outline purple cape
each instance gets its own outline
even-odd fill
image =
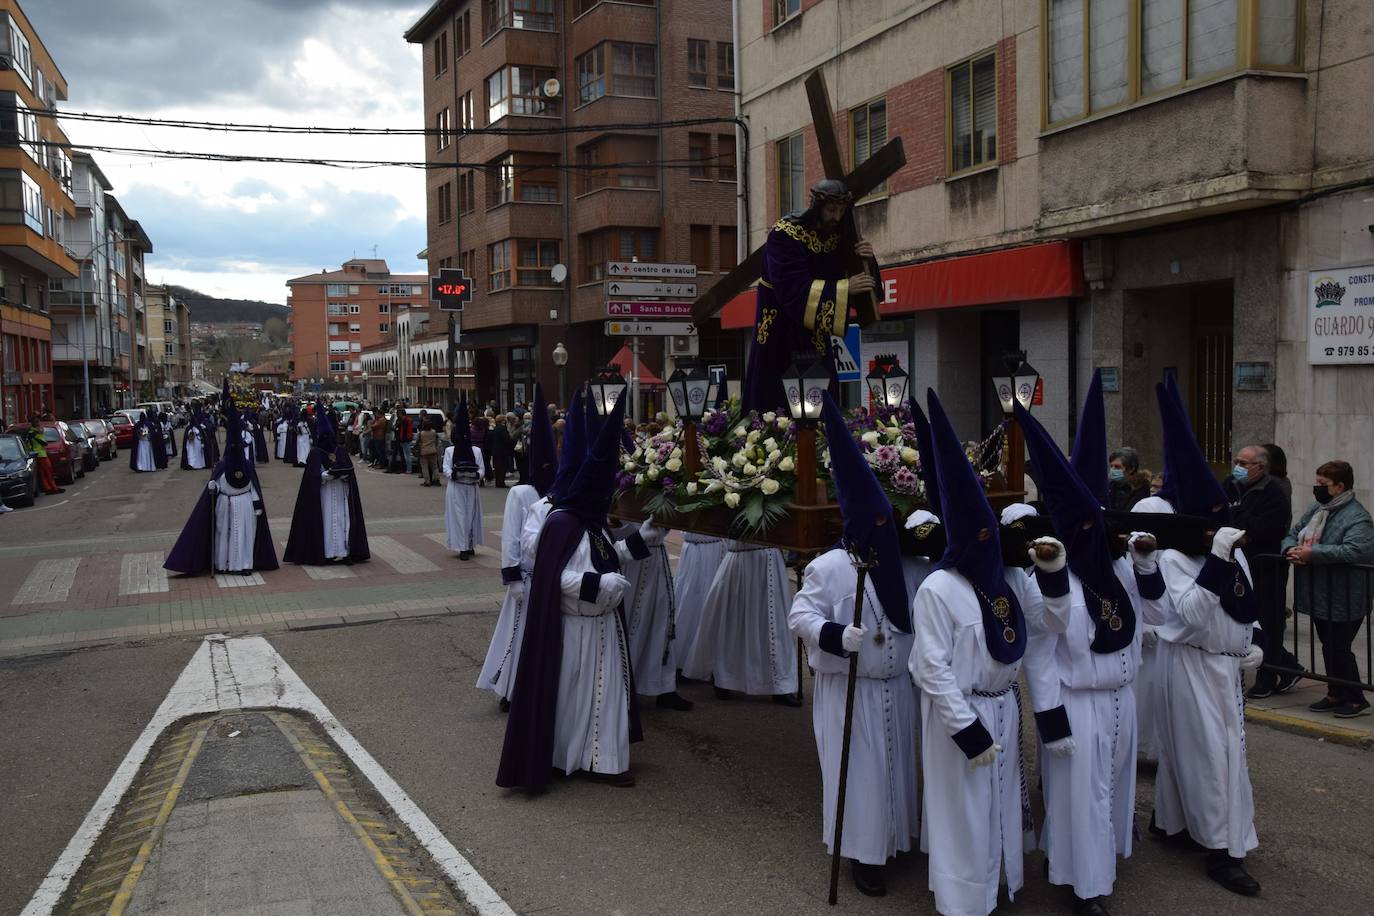
[[[307,459],[294,510],[288,540],[282,558],[288,562],[301,565],[325,565],[327,561],[324,552],[322,511],[320,501],[321,475],[324,459],[333,457],[318,448],[312,448]],[[350,524],[349,531],[349,560],[356,562],[369,560],[370,556],[361,501],[355,474],[348,474]]]
[[[255,445],[256,461],[259,464],[266,464],[270,462],[271,453],[268,448],[264,431],[261,423],[255,421],[253,431],[253,436]]]
[[[205,442],[204,432],[197,421],[190,421],[184,430],[180,461],[180,467],[184,470],[204,470],[210,467],[209,449]],[[190,468],[185,445],[192,430],[196,430],[201,435],[202,453],[202,460],[206,462],[203,468]]]
[[[164,563],[164,569],[188,575],[200,575],[211,571],[213,560],[213,543],[210,532],[212,492],[204,489],[179,537]],[[274,570],[279,568],[265,510],[257,518],[254,549],[254,570]],[[254,473],[252,480],[252,486],[258,501],[262,502],[261,487]],[[223,465],[218,463],[212,471],[212,479],[218,479],[223,473]]]
[[[153,423],[145,423],[140,419],[139,428],[148,429],[148,440],[151,445],[155,468],[160,470],[167,468],[167,462],[166,443],[159,424]],[[133,471],[137,471],[137,456],[140,437],[136,427],[134,439],[130,449],[129,468]]]
[[[296,457],[296,433],[295,429],[296,421],[294,418],[286,418],[287,428],[283,434],[286,439],[282,460],[286,463],[293,465],[297,464]]]
[[[526,601],[527,618],[496,782],[500,786],[538,791],[550,782],[562,651],[561,574],[588,530],[572,511],[555,511],[548,516],[539,537],[531,583]],[[632,670],[629,674],[629,740],[633,743],[643,739]],[[593,564],[601,573],[619,571],[619,562],[614,550],[603,560],[592,550]],[[617,624],[624,635],[623,608],[617,610]]]

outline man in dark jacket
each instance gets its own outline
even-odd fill
[[[490,432],[490,452],[495,487],[505,488],[510,459],[513,453],[513,444],[506,418],[498,417],[493,420]]]
[[[1280,545],[1291,524],[1291,502],[1269,471],[1270,455],[1262,445],[1249,445],[1238,451],[1231,475],[1222,483],[1231,507],[1233,525],[1247,533],[1246,555],[1250,558],[1256,589],[1262,600],[1261,625],[1264,635],[1264,665],[1247,695],[1250,699],[1260,699],[1292,689],[1299,678],[1301,663],[1283,644],[1285,625],[1285,600],[1288,571],[1288,563],[1272,558],[1280,554]],[[1273,668],[1293,669],[1282,673]]]

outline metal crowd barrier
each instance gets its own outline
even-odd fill
[[[1247,555],[1256,593],[1261,603],[1260,624],[1269,640],[1276,633],[1283,632],[1282,643],[1288,654],[1284,664],[1272,664],[1273,655],[1267,647],[1265,669],[1280,675],[1298,673],[1307,679],[1374,690],[1374,636],[1368,623],[1374,596],[1374,565],[1344,564],[1295,566],[1280,555]],[[1355,680],[1328,675],[1323,648],[1312,611],[1324,610],[1353,618],[1349,625],[1363,629],[1363,640],[1357,635],[1351,646],[1359,673]]]

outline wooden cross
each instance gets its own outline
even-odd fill
[[[821,72],[818,68],[808,76],[805,82],[825,177],[842,180],[855,200],[868,195],[906,163],[901,138],[895,137],[847,175],[844,171],[843,159],[835,128],[827,89]],[[693,302],[693,317],[697,325],[714,316],[737,295],[751,287],[760,277],[763,264],[763,247],[756,249],[741,263]],[[852,276],[868,269],[853,250],[858,237],[851,206],[847,209],[840,228],[840,250],[847,255],[846,271]],[[850,303],[857,309],[859,325],[866,326],[878,320],[877,299],[871,295],[850,298]]]

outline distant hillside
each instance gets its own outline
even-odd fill
[[[221,299],[192,289],[171,285],[169,289],[175,297],[186,301],[193,321],[211,323],[265,322],[272,317],[285,320],[291,309],[283,305],[253,300]]]

